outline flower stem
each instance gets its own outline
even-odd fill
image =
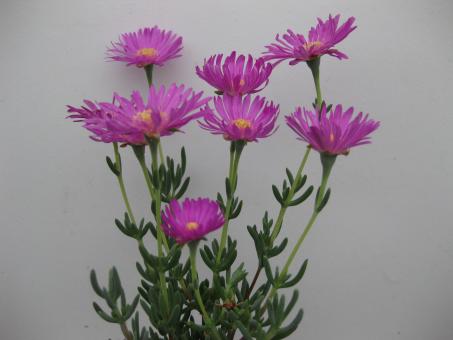
[[[115,163],[117,167],[119,174],[116,176],[118,181],[123,200],[129,216],[131,220],[136,225],[136,221],[133,213],[131,207],[126,191],[123,179],[122,172],[122,168],[121,157],[119,152],[118,143],[114,141],[113,145],[115,158]]]
[[[205,323],[211,330],[213,335],[215,339],[221,340],[220,334],[219,334],[217,329],[210,318],[207,312],[200,293],[198,285],[198,276],[196,264],[196,258],[198,242],[196,241],[189,244],[190,254],[191,272],[192,282],[196,300],[198,304],[202,314]]]
[[[159,257],[163,257],[163,252],[162,245],[164,245],[167,253],[169,253],[169,248],[167,240],[162,230],[161,205],[160,180],[159,171],[158,154],[158,146],[160,142],[159,139],[153,139],[149,141],[149,145],[151,153],[152,161],[152,168],[153,172],[157,177],[157,183],[155,201],[155,211],[156,225],[157,237],[158,253]],[[165,276],[163,272],[159,271],[160,284],[165,304],[167,309],[167,313],[171,312],[168,300],[168,294]]]
[[[149,64],[151,65],[147,65],[144,67],[148,83],[148,85],[150,88],[152,84],[153,70],[153,64]]]
[[[271,235],[271,242],[273,243],[277,237],[281,229],[283,221],[288,205],[293,198],[295,193],[296,187],[300,181],[302,176],[303,170],[308,159],[311,149],[309,146],[307,149],[302,160],[300,165],[293,183],[288,194],[286,201],[281,206],[274,228]]]
[[[165,159],[162,146],[162,142],[160,141],[158,145],[159,155],[161,163],[164,164],[165,160]]]
[[[155,199],[155,192],[151,179],[149,175],[149,171],[146,165],[145,158],[145,149],[143,145],[136,145],[138,146],[133,146],[133,148],[134,152],[142,170],[147,186],[151,199]]]
[[[230,147],[230,155],[229,176],[228,176],[230,187],[230,193],[227,198],[227,202],[225,210],[225,221],[222,230],[220,245],[219,250],[217,254],[216,261],[216,265],[220,264],[222,253],[226,245],[228,233],[228,229],[234,195],[237,185],[237,175],[240,157],[246,142],[240,141],[234,142],[233,140]]]
[[[267,302],[274,297],[278,289],[278,284],[283,280],[284,280],[288,272],[289,268],[293,261],[300,248],[306,237],[309,232],[314,224],[319,214],[318,207],[324,198],[325,192],[330,174],[335,161],[336,157],[335,155],[329,155],[321,154],[321,159],[323,167],[323,171],[321,183],[318,196],[316,200],[314,209],[310,218],[304,230],[290,254],[282,270],[277,279],[277,283],[272,289],[267,299]]]
[[[320,63],[321,57],[317,57],[313,59],[308,61],[307,62],[307,66],[308,65],[312,72],[316,90],[316,108],[318,111],[321,109],[322,101],[322,96],[320,82]]]
[[[157,175],[157,182],[158,184],[156,189],[155,202],[156,208],[155,206],[156,227],[157,231],[158,247],[159,256],[162,256],[162,243],[165,247],[168,254],[169,248],[167,240],[162,230],[161,226],[162,222],[161,217],[161,204],[159,166],[158,155],[157,155],[160,142],[160,139],[152,139],[149,144],[151,153],[152,161],[152,168],[153,174]]]

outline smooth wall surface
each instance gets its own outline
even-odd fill
[[[291,28],[304,34],[317,18],[337,13],[357,18],[358,29],[338,47],[351,58],[343,62],[329,56],[322,59],[321,79],[325,100],[369,112],[382,123],[372,145],[357,149],[338,160],[332,176],[332,200],[307,239],[297,263],[309,257],[309,268],[299,288],[305,317],[294,339],[319,340],[453,340],[453,264],[452,181],[453,6],[452,1],[351,1],[171,1],[95,0],[64,1],[0,0],[0,340],[78,340],[121,339],[118,327],[101,321],[90,307],[94,296],[88,281],[89,270],[94,267],[102,280],[110,267],[116,264],[131,298],[139,279],[133,264],[140,258],[134,242],[122,236],[112,223],[124,210],[117,185],[103,159],[113,153],[110,145],[92,142],[82,128],[65,119],[65,104],[80,105],[83,99],[109,100],[114,90],[126,95],[133,89],[146,90],[144,71],[117,63],[104,63],[105,47],[121,33],[156,24],[184,36],[184,56],[155,71],[156,84],[179,82],[210,92],[210,88],[194,75],[194,67],[211,54],[233,50],[258,55],[277,33]],[[245,202],[243,215],[231,225],[232,234],[239,239],[240,251],[249,271],[255,271],[256,257],[245,225],[259,223],[265,208],[274,216],[279,209],[271,193],[271,183],[281,183],[285,167],[295,170],[305,147],[283,123],[283,116],[299,105],[309,105],[315,96],[310,71],[304,64],[293,67],[283,64],[277,68],[263,94],[281,104],[280,130],[267,140],[247,146],[240,167],[240,196]],[[165,151],[173,155],[185,144],[189,155],[188,170],[193,180],[188,196],[214,196],[223,186],[229,148],[221,138],[211,136],[192,123],[183,134],[163,140]],[[133,155],[129,152],[123,155],[127,187],[137,215],[149,217],[146,189]],[[306,222],[311,204],[289,211],[283,232],[294,243]],[[313,153],[307,169],[310,183],[317,184],[320,177],[320,162]]]

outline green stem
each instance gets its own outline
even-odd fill
[[[156,204],[155,218],[156,218],[157,241],[158,249],[158,256],[161,257],[163,256],[162,243],[162,238],[160,206],[160,192],[159,188],[154,188],[153,186],[145,160],[145,150],[144,146],[133,146],[133,149],[142,169],[148,188],[151,198]],[[166,281],[164,274],[165,273],[159,272],[161,291],[164,297],[164,301],[167,312],[169,312],[168,294],[167,290]],[[156,160],[157,158],[157,153],[151,147],[152,159],[152,163],[153,171],[157,164]],[[168,253],[169,249],[167,243],[165,243],[167,252]]]
[[[321,107],[322,103],[322,96],[320,82],[320,63],[321,57],[318,57],[307,62],[307,66],[308,65],[312,72],[316,90],[316,109],[319,111]]]
[[[153,174],[156,174],[158,184],[156,189],[155,204],[155,211],[156,225],[157,237],[158,253],[159,257],[163,257],[163,252],[162,245],[164,245],[168,254],[169,252],[169,248],[166,237],[163,233],[161,225],[162,225],[161,212],[161,199],[160,186],[159,167],[157,151],[159,143],[159,139],[152,139],[149,144],[151,153],[152,161],[152,166]],[[168,314],[170,312],[170,308],[168,300],[168,294],[165,276],[163,272],[159,271],[160,284],[162,293],[164,298],[164,302],[166,306]]]
[[[118,183],[119,185],[123,200],[127,210],[129,216],[133,223],[136,224],[136,221],[133,213],[131,207],[126,191],[122,175],[122,168],[121,157],[119,152],[118,143],[114,141],[113,145],[114,149],[115,161],[116,166],[119,172],[117,176]]]
[[[332,155],[325,153],[321,153],[320,156],[323,170],[322,173],[322,179],[320,187],[318,197],[317,195],[316,208],[322,202],[326,190],[328,179],[330,175],[331,171],[336,160],[337,155]]]
[[[307,149],[302,160],[300,165],[293,183],[288,194],[286,201],[282,205],[279,212],[274,228],[271,235],[271,242],[273,243],[277,237],[281,229],[286,211],[289,203],[290,203],[294,196],[296,187],[300,181],[302,176],[303,170],[308,159],[311,149],[309,146]]]
[[[152,139],[149,144],[151,153],[152,161],[152,169],[153,173],[157,175],[157,181],[158,185],[156,189],[155,202],[156,206],[155,211],[156,223],[158,246],[158,250],[159,256],[162,256],[162,244],[164,245],[168,254],[169,248],[167,240],[162,230],[161,225],[162,224],[161,217],[161,204],[160,181],[159,170],[158,151],[158,147],[160,143],[160,139]]]
[[[198,241],[192,242],[194,243],[189,243],[190,254],[191,272],[192,282],[196,300],[202,314],[205,324],[209,327],[212,332],[212,334],[216,339],[221,340],[220,334],[219,334],[217,329],[210,318],[207,312],[200,293],[198,285],[198,276],[196,264],[197,245]]]
[[[229,223],[234,195],[237,185],[237,175],[240,157],[243,149],[245,145],[245,142],[240,141],[236,142],[231,142],[230,152],[229,175],[229,181],[231,189],[230,195],[227,198],[227,202],[225,210],[225,221],[222,230],[220,245],[219,250],[216,257],[216,265],[220,264],[222,253],[226,245],[227,240]]]
[[[149,64],[151,65],[147,65],[144,67],[148,83],[148,85],[150,88],[152,84],[153,68],[153,64]]]
[[[165,163],[165,159],[162,146],[162,142],[160,141],[158,145],[159,155],[161,163],[163,164]]]
[[[304,230],[290,254],[280,274],[277,279],[277,284],[273,288],[267,299],[267,302],[274,297],[278,289],[278,283],[285,279],[288,272],[289,268],[293,261],[300,248],[306,237],[309,232],[314,224],[319,214],[318,210],[317,208],[322,201],[325,193],[328,181],[331,171],[336,159],[336,155],[331,155],[321,154],[321,160],[323,167],[323,171],[321,183],[318,196],[315,205],[315,207],[309,220]]]
[[[145,150],[144,146],[140,145],[136,145],[138,146],[132,146],[137,159],[139,163],[142,170],[149,193],[152,200],[155,199],[155,193],[153,185],[150,177],[148,167],[147,169],[144,153],[145,155]]]

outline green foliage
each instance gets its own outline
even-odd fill
[[[93,289],[98,296],[102,298],[110,309],[110,314],[106,313],[95,301],[93,304],[94,309],[101,318],[108,322],[121,324],[127,321],[133,314],[139,302],[139,295],[136,296],[131,304],[127,304],[124,291],[122,287],[119,275],[115,267],[113,267],[109,272],[108,283],[108,287],[103,287],[101,288],[98,282],[96,274],[94,270],[91,271],[90,276],[90,281]]]
[[[287,338],[296,330],[303,317],[303,311],[295,309],[299,294],[298,290],[293,290],[289,302],[280,290],[293,288],[302,280],[307,268],[308,260],[304,261],[295,273],[288,273],[286,268],[282,270],[273,264],[275,257],[288,255],[288,238],[277,240],[273,233],[277,223],[282,227],[283,219],[279,217],[275,223],[266,210],[259,225],[248,225],[247,230],[256,248],[257,268],[250,272],[243,263],[237,263],[238,251],[238,242],[228,235],[223,250],[217,238],[201,244],[197,251],[206,267],[212,272],[212,277],[204,278],[192,277],[191,264],[181,246],[172,239],[168,240],[169,250],[158,256],[153,242],[157,239],[156,223],[142,219],[136,224],[129,214],[125,212],[123,220],[115,219],[115,224],[119,231],[137,242],[141,260],[136,263],[136,268],[141,278],[137,288],[138,294],[130,304],[126,302],[125,293],[115,267],[110,270],[107,287],[100,286],[93,270],[90,279],[94,292],[105,302],[106,308],[101,308],[97,302],[92,303],[95,311],[104,321],[120,324],[124,334],[130,333],[130,340],[214,339],[212,329],[216,330],[221,339],[263,339],[268,340]],[[185,149],[182,147],[178,163],[168,156],[162,164],[152,169],[146,169],[153,186],[160,190],[160,201],[166,203],[173,199],[180,199],[187,190],[190,180],[186,175],[187,162]],[[286,176],[280,187],[272,184],[272,191],[280,206],[280,214],[284,214],[286,209],[302,204],[310,197],[314,189],[312,185],[306,187],[307,177],[299,172],[296,176],[286,168]],[[225,194],[217,193],[217,201],[228,219],[233,221],[241,212],[244,203],[235,194],[239,179],[236,174],[225,179]],[[322,188],[317,191],[314,212],[319,213],[326,205],[330,196],[330,188],[319,198]],[[107,157],[107,166],[117,176],[122,176],[121,159],[117,153],[115,162]],[[230,151],[235,168],[245,144],[232,142]],[[210,321],[202,317],[203,311],[196,299],[198,291]],[[144,148],[136,147],[133,152],[144,160]],[[156,203],[153,198],[151,202],[152,215],[156,216]],[[124,326],[131,331],[124,333]]]
[[[274,196],[281,206],[285,208],[298,205],[304,202],[310,196],[313,191],[314,186],[310,186],[301,194],[296,198],[293,196],[299,193],[305,184],[307,179],[306,175],[299,177],[294,178],[294,177],[290,170],[286,168],[287,179],[283,180],[282,187],[280,191],[276,185],[272,185],[272,191]]]

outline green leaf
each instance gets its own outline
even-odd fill
[[[294,180],[294,179],[293,175],[289,169],[287,168],[286,167],[286,172],[289,182],[292,187]]]
[[[188,187],[190,183],[190,177],[187,177],[184,181],[182,185],[178,191],[175,195],[175,198],[178,199],[182,197],[187,190]]]
[[[302,279],[306,269],[308,263],[308,259],[306,259],[303,263],[301,267],[298,272],[292,279],[288,280],[282,284],[281,285],[280,287],[283,288],[287,288],[295,285]]]
[[[106,161],[108,166],[115,176],[120,176],[120,171],[117,166],[116,163],[113,162],[109,156],[106,156]]]
[[[116,319],[110,316],[102,310],[102,308],[95,302],[93,302],[93,307],[98,315],[104,320],[110,323],[119,323]]]
[[[91,270],[90,275],[90,280],[92,287],[96,294],[102,298],[104,298],[106,293],[105,290],[101,289],[98,283],[95,271],[93,270]]]
[[[316,209],[317,213],[320,213],[326,205],[327,204],[330,197],[331,189],[330,191],[330,187],[326,192],[322,200],[319,205],[318,205]]]
[[[243,339],[248,340],[253,340],[253,338],[249,331],[248,330],[240,320],[236,320],[234,323],[234,324],[240,331],[243,336]]]
[[[281,327],[277,332],[273,339],[281,339],[286,338],[292,334],[297,328],[303,317],[303,311],[304,310],[300,309],[296,316],[291,323],[284,327]]]
[[[289,206],[295,206],[300,204],[306,200],[312,193],[315,187],[311,186],[298,198],[293,200],[286,205]]]
[[[277,201],[281,204],[283,204],[283,200],[278,189],[275,185],[272,185],[272,190],[275,197]]]

